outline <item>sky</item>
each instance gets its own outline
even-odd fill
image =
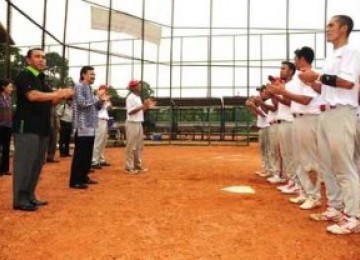
[[[250,52],[247,51],[247,37],[245,28],[247,24],[247,0],[213,0],[213,26],[211,44],[211,62],[213,66],[210,71],[207,66],[209,59],[209,29],[203,29],[210,26],[210,0],[175,0],[174,13],[174,36],[186,36],[182,38],[175,38],[173,44],[173,62],[171,80],[172,90],[170,94],[170,65],[145,65],[143,77],[155,90],[157,96],[171,96],[176,97],[199,96],[204,97],[208,95],[217,96],[248,95],[247,86],[250,86],[249,94],[253,94],[257,86],[265,83],[268,74],[277,74],[280,61],[292,56],[294,50],[305,45],[315,48],[317,61],[316,66],[320,66],[325,54],[325,40],[322,32],[325,25],[325,0],[311,0],[289,1],[289,26],[292,33],[289,39],[290,53],[286,53],[286,37],[284,33],[286,26],[286,0],[250,0],[250,23],[251,27]],[[91,29],[90,3],[80,0],[70,0],[69,4],[67,42],[77,46],[105,51],[107,46],[106,41],[108,32]],[[81,65],[95,65],[97,77],[95,85],[102,85],[106,80],[105,55],[93,54],[78,50],[69,49],[66,53],[70,66],[70,76],[77,81]],[[18,46],[40,46],[42,31],[34,26],[17,11],[13,9],[12,18],[11,35]],[[113,56],[111,60],[112,64],[109,76],[109,84],[117,88],[120,95],[126,94],[125,86],[131,78],[141,78],[140,65],[132,64],[130,60]],[[63,37],[65,9],[65,0],[48,0],[47,29],[61,41]],[[146,0],[145,11],[145,18],[166,25],[171,25],[171,0]],[[328,0],[328,18],[336,14],[346,14],[354,19],[356,29],[360,29],[360,0]],[[145,59],[170,63],[170,29],[165,26],[161,28],[163,39],[159,46],[145,42]],[[116,32],[111,32],[111,39],[115,41],[111,46],[111,52],[141,58],[141,41],[123,41],[134,37]],[[11,1],[38,23],[43,24],[43,0],[14,0]],[[142,16],[142,0],[113,0],[113,8],[137,16]],[[0,22],[6,26],[6,0],[0,0]],[[351,35],[350,43],[360,46],[360,32]],[[62,47],[53,45],[46,50],[60,52]],[[93,0],[93,2],[103,5],[108,5],[110,0]],[[47,36],[45,44],[57,44],[54,40]],[[212,87],[210,93],[207,87],[210,83]],[[177,66],[181,60],[185,66]],[[331,51],[331,46],[327,46],[327,52]],[[248,65],[247,58],[251,60]]]

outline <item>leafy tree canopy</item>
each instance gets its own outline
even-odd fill
[[[68,76],[69,68],[68,64],[68,60],[63,58],[62,56],[55,52],[50,52],[45,54],[48,70],[47,72],[48,80],[52,87],[58,88],[66,86],[73,86],[74,84],[74,80],[70,77]]]
[[[140,95],[142,100],[149,99],[147,98],[152,98],[154,93],[154,91],[151,87],[150,84],[145,81],[142,81],[140,82],[142,87],[141,86],[141,91]]]
[[[25,61],[25,57],[20,53],[20,49],[16,47],[12,46],[9,46],[10,60],[10,75],[9,79],[14,80],[18,74],[22,69],[24,67]],[[0,43],[0,78],[5,78],[5,64],[6,66],[5,60],[5,56],[6,54],[5,49],[5,45],[4,43]]]

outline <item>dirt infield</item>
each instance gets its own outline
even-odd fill
[[[259,159],[257,155],[257,144],[249,147],[219,146],[188,147],[184,146],[153,146],[145,148],[144,159],[146,165],[151,169],[149,173],[136,176],[125,175],[123,171],[124,160],[123,148],[108,148],[107,155],[111,166],[98,171],[91,176],[101,183],[91,186],[87,191],[68,189],[68,182],[70,159],[64,159],[58,164],[49,164],[45,165],[38,189],[39,198],[48,200],[50,204],[30,213],[13,211],[11,207],[11,178],[7,176],[0,177],[0,259],[167,259],[360,259],[360,235],[338,236],[328,234],[324,231],[328,223],[317,223],[308,219],[309,211],[303,211],[288,202],[289,196],[280,194],[275,188],[253,173],[259,166]],[[220,189],[232,185],[247,185],[255,189],[256,195],[247,195],[224,192]]]

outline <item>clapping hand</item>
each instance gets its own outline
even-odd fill
[[[255,97],[252,96],[250,97],[246,100],[245,105],[250,108],[255,108],[256,106],[255,101]]]
[[[150,99],[146,99],[144,102],[144,105],[146,109],[149,109],[157,105],[155,104],[158,103],[154,100]]]
[[[277,83],[270,85],[270,87],[268,89],[269,92],[274,95],[282,95],[282,94],[285,90],[285,86],[283,82],[277,82]]]
[[[74,95],[74,90],[71,88],[64,88],[63,90],[62,88],[63,99],[68,99]]]
[[[318,79],[319,75],[318,73],[310,69],[306,70],[302,70],[298,75],[300,79],[304,84],[312,86],[311,85]]]
[[[71,98],[74,94],[74,90],[71,88],[61,88],[55,91],[56,95],[56,98],[54,99],[58,100]]]

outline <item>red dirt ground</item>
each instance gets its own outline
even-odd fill
[[[124,148],[108,148],[106,152],[111,166],[98,171],[91,176],[101,183],[91,186],[87,191],[68,189],[68,182],[70,159],[64,159],[58,164],[45,164],[37,192],[39,198],[48,200],[50,204],[41,208],[35,213],[13,211],[11,207],[11,176],[0,176],[0,259],[192,259],[360,259],[360,235],[338,236],[327,234],[325,230],[327,223],[317,223],[308,218],[309,212],[301,210],[288,202],[289,196],[279,194],[276,189],[254,174],[259,167],[259,159],[257,155],[257,144],[248,147],[234,146],[204,146],[200,147],[178,146],[146,146],[144,153],[144,163],[151,169],[149,173],[136,176],[124,175]],[[233,185],[249,185],[255,189],[256,195],[246,195],[224,192],[219,189]],[[324,206],[316,211],[324,210]]]

